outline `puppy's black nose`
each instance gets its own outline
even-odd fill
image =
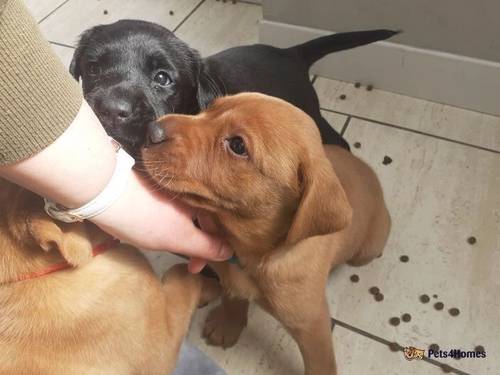
[[[149,139],[151,143],[155,144],[160,143],[166,140],[167,136],[166,137],[166,132],[163,126],[154,120],[153,122],[149,123],[147,127],[148,135],[148,139]]]
[[[113,118],[117,120],[122,122],[128,120],[132,116],[133,112],[133,104],[129,101],[121,99],[116,99],[106,103],[104,110]]]

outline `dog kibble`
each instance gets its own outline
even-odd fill
[[[428,303],[430,300],[429,296],[425,294],[420,296],[420,301],[423,303]]]
[[[384,295],[381,293],[379,293],[375,295],[374,296],[375,301],[380,302],[383,300],[384,300]]]
[[[343,94],[338,97],[342,100],[345,100],[346,99],[346,95],[344,94]]]
[[[384,156],[384,158],[382,162],[383,165],[387,165],[392,163],[392,158],[391,158],[388,156]]]
[[[434,308],[439,311],[442,310],[443,310],[444,306],[445,305],[441,302],[437,302],[434,304]]]
[[[470,245],[474,245],[477,241],[475,237],[472,236],[468,238],[467,241]]]
[[[170,16],[174,15],[174,11],[170,10],[169,13],[169,15],[172,15]]]
[[[452,369],[449,365],[445,364],[442,364],[441,367],[442,371],[446,373],[450,373],[452,370]]]
[[[439,296],[435,294],[434,293],[433,298],[437,299],[438,297]]]
[[[409,261],[409,257],[407,255],[403,255],[399,258],[401,262],[405,263]]]
[[[360,88],[361,87],[361,83],[359,82],[357,82],[354,84],[355,88]]]
[[[449,310],[449,314],[452,316],[458,316],[460,312],[458,308],[452,308],[450,309]]]
[[[485,352],[485,348],[481,345],[478,345],[473,349],[477,352]]]
[[[380,289],[378,287],[374,286],[370,288],[369,291],[371,294],[376,295],[380,293]]]
[[[368,91],[372,91],[373,89],[373,85],[367,85],[366,90]]]
[[[107,15],[108,13],[107,9],[106,11],[105,9],[103,12],[104,15]]]
[[[406,313],[402,315],[401,320],[404,322],[410,322],[411,320],[411,315],[407,313]]]
[[[398,326],[400,323],[400,318],[396,317],[393,317],[389,319],[389,323],[393,326]]]
[[[351,275],[350,278],[351,282],[356,283],[359,281],[359,276],[355,274]]]
[[[438,344],[432,344],[429,346],[429,350],[431,350],[435,352],[439,351],[439,349],[440,349]]]
[[[398,344],[399,343],[393,342],[389,344],[389,348],[391,351],[396,352],[400,350],[400,345]]]
[[[359,142],[355,142],[353,145],[354,147],[359,149],[360,147],[361,149],[361,143]]]

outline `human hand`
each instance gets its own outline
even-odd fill
[[[214,235],[214,227],[208,217],[163,192],[155,191],[139,173],[134,172],[126,190],[112,206],[98,216],[91,218],[93,222],[112,235],[137,247],[152,250],[166,250],[191,257],[189,270],[194,273],[200,272],[209,260],[216,261],[222,261],[231,257],[232,252],[223,240]],[[202,229],[196,227],[192,220],[196,217]]]

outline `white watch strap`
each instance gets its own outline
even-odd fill
[[[96,197],[86,204],[78,208],[73,209],[69,209],[45,198],[45,210],[49,216],[57,220],[69,223],[89,219],[98,215],[113,205],[125,190],[133,166],[135,161],[124,149],[120,147],[117,152],[117,158],[114,172],[106,187]]]

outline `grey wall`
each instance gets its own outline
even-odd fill
[[[390,41],[416,47],[430,49],[492,61],[500,62],[500,0],[306,0],[264,0],[264,19],[279,22],[338,32],[358,29],[383,28],[402,29],[404,33]]]

